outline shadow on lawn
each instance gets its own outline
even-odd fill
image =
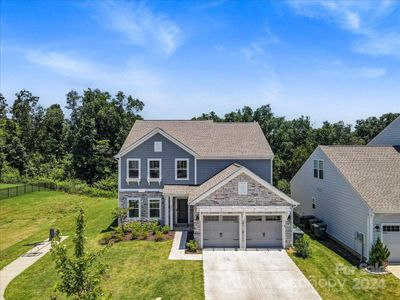
[[[352,253],[343,246],[329,237],[326,237],[328,238],[322,240],[315,237],[310,230],[305,230],[303,227],[302,230],[306,233],[307,233],[310,238],[311,239],[320,243],[334,252],[346,260],[351,264],[357,267],[360,263],[360,257],[358,257]]]
[[[114,228],[118,226],[118,220],[116,219],[114,219],[112,223],[105,229],[104,229],[100,232],[103,233],[113,231],[113,227]]]
[[[43,241],[36,241],[38,242],[33,242],[25,244],[22,245],[24,246],[35,247],[41,244],[43,244]]]

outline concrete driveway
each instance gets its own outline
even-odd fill
[[[393,275],[399,279],[400,279],[400,265],[389,265],[386,269],[390,271]]]
[[[273,250],[269,251],[203,251],[203,258],[205,294],[207,300],[218,299],[226,300],[239,299],[305,299],[309,300],[316,299],[321,299],[316,291],[284,250]]]

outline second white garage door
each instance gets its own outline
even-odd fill
[[[239,231],[239,216],[229,215],[204,215],[203,218],[203,248],[240,248]]]
[[[258,216],[246,216],[246,248],[261,248],[278,247],[282,247],[282,225],[281,216],[265,216],[262,215]]]
[[[389,262],[400,262],[400,223],[399,225],[395,224],[397,225],[383,225],[382,230],[382,241],[389,249],[390,253]]]

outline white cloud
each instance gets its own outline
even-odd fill
[[[93,83],[100,86],[102,85],[111,86],[118,89],[137,87],[146,87],[158,85],[163,81],[158,72],[153,72],[147,67],[141,67],[139,63],[133,61],[127,64],[125,68],[121,69],[114,68],[75,56],[70,53],[57,52],[37,50],[23,50],[26,59],[32,63],[49,69],[59,74],[75,79],[83,80],[89,83]]]
[[[269,27],[270,26],[266,26],[263,31],[264,31],[264,35],[261,37],[255,40],[248,45],[243,47],[239,50],[242,56],[247,60],[251,62],[257,63],[258,59],[257,58],[265,54],[265,50],[266,46],[273,44],[275,44],[279,42],[279,40],[271,31]]]
[[[358,74],[360,77],[369,78],[377,78],[386,75],[386,69],[380,68],[370,68],[364,67],[359,70]]]
[[[200,9],[207,9],[216,7],[221,5],[227,2],[229,0],[216,0],[212,1],[208,1],[203,3],[196,8]]]
[[[167,55],[171,55],[180,45],[182,41],[182,29],[166,15],[161,13],[154,12],[142,2],[104,1],[95,7],[99,13],[98,20],[101,25],[109,29],[120,33],[125,37],[127,42],[136,45]]]
[[[383,55],[392,55],[400,57],[400,32],[398,33],[391,32],[383,33],[378,34],[373,32],[365,35],[365,37],[355,42],[352,46],[353,51],[359,53],[366,54],[374,56]]]
[[[400,28],[399,23],[400,17],[398,9],[400,2],[392,0],[382,1],[339,1],[317,0],[301,1],[289,0],[287,3],[294,9],[297,14],[317,19],[325,19],[356,35],[357,39],[353,43],[351,48],[354,52],[359,53],[373,55],[388,55],[400,57]],[[389,27],[386,22],[390,19],[397,23]],[[387,18],[392,14],[397,14],[392,18]],[[385,26],[381,25],[385,22]]]

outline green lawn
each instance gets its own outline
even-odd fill
[[[363,271],[356,268],[345,259],[316,240],[309,239],[311,248],[313,253],[311,257],[307,259],[303,259],[295,256],[291,251],[287,251],[300,269],[310,281],[323,299],[335,299],[339,300],[350,299],[369,299],[373,300],[382,299],[388,300],[393,299],[400,299],[400,280],[390,274],[386,275],[370,275]]]
[[[20,185],[22,184],[14,184],[0,183],[0,189],[4,188],[15,187]]]
[[[117,204],[116,199],[93,198],[50,191],[32,193],[0,201],[0,266],[2,267],[23,253],[30,249],[29,243],[44,240],[47,236],[49,227],[53,226],[61,229],[64,235],[70,236],[65,243],[71,247],[74,227],[74,219],[78,207],[83,207],[86,213],[88,244],[89,249],[97,249],[101,247],[97,242],[102,234],[101,231],[106,230],[111,224],[111,212]],[[171,261],[167,260],[172,241],[157,242],[147,241],[129,241],[115,244],[103,258],[109,267],[106,279],[103,283],[105,291],[114,299],[154,299],[159,296],[165,299],[204,299],[202,263],[197,261]],[[56,273],[50,256],[46,255],[14,280],[6,289],[6,299],[47,299],[54,294],[54,286],[58,277]]]

